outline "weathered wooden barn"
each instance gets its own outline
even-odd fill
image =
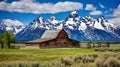
[[[67,47],[80,47],[79,43],[80,42],[69,38],[67,34],[64,29],[60,30],[46,30],[43,34],[41,38],[42,39],[39,39],[31,41],[26,42],[26,48],[54,48]]]

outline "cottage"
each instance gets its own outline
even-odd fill
[[[26,48],[54,48],[67,47],[80,47],[79,43],[80,42],[72,39],[69,39],[68,35],[67,34],[64,29],[60,30],[46,30],[43,34],[41,38],[36,40],[26,42]]]

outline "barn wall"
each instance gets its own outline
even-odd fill
[[[51,40],[46,42],[40,43],[40,48],[56,48],[69,47],[78,47],[76,48],[80,47],[79,44],[79,42],[67,39],[55,38],[57,39]]]
[[[26,44],[25,48],[30,49],[39,49],[39,47],[40,49],[39,44]]]
[[[69,44],[67,39],[59,38],[57,38],[56,41],[57,46],[60,47],[68,47],[68,43]]]
[[[78,47],[76,48],[80,47],[79,42],[67,39],[57,38],[56,39],[44,42],[43,42],[39,44],[26,44],[26,48],[33,49],[46,48],[56,48],[69,47]]]
[[[40,48],[47,48],[56,47],[56,41],[55,40],[52,40],[48,41],[40,43]]]
[[[63,30],[61,30],[58,34],[56,38],[55,39],[43,42],[41,42],[38,44],[28,44],[27,43],[26,48],[53,48],[66,47],[80,47],[79,44],[79,42],[74,40],[69,39],[67,33]]]

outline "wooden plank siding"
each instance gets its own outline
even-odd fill
[[[40,48],[58,48],[71,47],[80,47],[79,42],[75,40],[69,39],[68,35],[67,34],[63,28],[62,30],[60,30],[55,38],[49,39],[51,38],[44,40],[42,39],[44,38],[42,38],[38,40],[31,41],[26,43],[26,46],[29,47],[30,46],[31,48],[31,46],[35,47],[36,45],[36,43],[39,47]],[[47,34],[43,34],[45,35]],[[49,33],[50,33],[50,32],[49,31]],[[48,37],[46,37],[46,38],[47,38]],[[41,40],[42,40],[42,41],[41,42]],[[29,45],[28,46],[28,44],[29,44]],[[44,37],[45,37],[45,36],[44,36]]]

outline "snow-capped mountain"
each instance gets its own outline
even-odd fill
[[[18,22],[17,20],[14,22],[8,22],[11,20],[8,19],[6,20],[1,22],[0,25],[0,30],[4,31],[8,30],[12,31],[15,35],[19,32],[25,27],[23,23]]]
[[[104,17],[105,16],[102,16],[97,19],[92,18],[89,16],[81,17],[81,19],[76,11],[74,11],[70,13],[63,23],[64,23],[64,27],[68,34],[70,38],[72,38],[78,40],[100,40],[105,41],[103,40],[109,41],[107,40],[116,41],[120,40],[120,35],[119,35],[120,33],[116,32],[116,30],[119,31],[120,31],[120,30],[119,26],[118,26],[107,21]],[[75,32],[75,34],[72,33]]]
[[[108,21],[103,17],[105,16],[102,16],[97,19],[95,19],[89,16],[81,17],[79,15],[77,11],[75,10],[73,11],[61,22],[57,20],[54,16],[51,17],[47,20],[46,20],[42,17],[41,16],[36,19],[32,22],[16,35],[17,39],[20,40],[32,40],[40,38],[42,34],[43,34],[45,30],[50,30],[63,29],[61,28],[65,29],[70,39],[71,38],[77,40],[87,40],[91,41],[91,40],[110,41],[120,41],[120,26],[113,24]]]
[[[33,40],[41,37],[41,36],[45,30],[50,30],[57,29],[61,29],[62,24],[56,20],[54,16],[50,17],[50,19],[46,20],[41,16],[38,17],[38,18],[34,20],[27,26],[21,31],[16,35],[16,38],[19,40]]]

